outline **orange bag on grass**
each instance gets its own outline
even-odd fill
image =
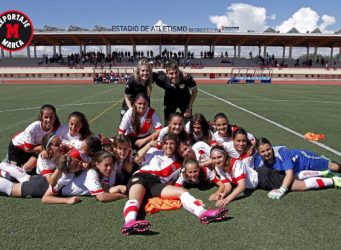
[[[181,202],[180,200],[168,199],[163,199],[159,197],[149,198],[144,210],[149,214],[151,214],[159,212],[161,210],[175,210],[180,208],[181,206]]]
[[[304,135],[305,139],[306,139],[310,141],[317,141],[321,140],[325,138],[325,135],[323,134],[317,134],[310,132],[308,132]]]

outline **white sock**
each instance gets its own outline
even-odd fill
[[[0,163],[0,170],[2,170],[8,173],[10,177],[12,177],[16,179],[17,181],[21,183],[29,180],[30,176],[21,168],[17,166],[6,163]],[[8,177],[3,176],[6,178]]]
[[[138,201],[136,200],[128,200],[124,208],[124,215],[125,223],[127,223],[133,220],[136,220],[140,205]]]
[[[300,172],[299,173],[297,176],[299,180],[304,180],[308,178],[315,177],[321,177],[322,175],[322,171],[309,170],[305,170]]]
[[[196,216],[200,216],[206,210],[197,199],[192,196],[189,192],[184,192],[180,197],[181,202],[184,208],[188,211],[196,215]]]
[[[1,178],[0,176],[0,192],[5,193],[9,196],[11,195],[13,184],[12,182],[4,178]]]
[[[332,178],[318,178],[314,177],[316,178],[309,178],[305,180],[304,181],[306,185],[307,189],[307,190],[314,189],[321,189],[327,187],[333,186],[334,184]]]

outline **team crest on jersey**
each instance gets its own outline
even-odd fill
[[[185,88],[185,84],[180,84],[179,87],[180,89],[184,89]]]
[[[172,165],[171,169],[173,170],[171,171],[176,171],[177,169],[178,168],[174,165]]]
[[[152,120],[153,119],[150,118],[146,119],[146,122],[149,124],[153,123],[152,122]]]
[[[136,177],[132,179],[132,183],[138,182],[140,180],[138,179],[140,178]]]
[[[95,180],[95,184],[97,187],[101,187],[100,180],[96,179],[98,180]]]

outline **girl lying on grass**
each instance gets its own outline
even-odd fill
[[[113,170],[115,160],[112,153],[103,150],[96,153],[88,169],[83,171],[79,174],[74,176],[73,180],[60,178],[55,186],[50,186],[42,198],[42,202],[47,203],[61,203],[61,198],[56,195],[79,197],[85,195],[90,195],[95,196],[98,201],[105,202],[114,201],[125,197],[126,187],[122,185],[115,186],[114,182],[110,187],[108,180]],[[81,163],[78,160],[70,158],[64,161],[63,168],[64,170]],[[78,202],[79,198],[74,201]]]

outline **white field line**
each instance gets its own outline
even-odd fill
[[[227,104],[245,112],[250,114],[254,116],[270,123],[282,129],[299,137],[305,140],[304,136],[301,134],[291,129],[262,116],[258,114],[241,107],[230,102],[217,96],[203,90],[199,89],[199,91],[206,94]],[[310,143],[312,143],[318,146],[327,150],[328,151],[333,153],[338,156],[341,156],[341,152],[338,151],[326,145],[319,142],[315,142],[313,141]]]
[[[262,101],[271,102],[280,102],[301,103],[308,103],[327,104],[341,104],[341,102],[333,101],[302,101],[298,100],[280,99],[262,99]],[[57,105],[56,108],[61,107],[76,106],[91,105],[106,104],[115,102],[119,102],[117,101],[104,101],[102,102],[95,102],[77,103],[65,104]],[[21,108],[14,109],[0,110],[0,113],[11,112],[19,111],[30,110],[40,109],[40,105],[35,107],[31,107]],[[256,101],[260,99],[240,98],[232,98],[231,101]],[[213,100],[210,98],[200,98],[200,97],[196,99],[205,100]],[[163,99],[152,99],[152,101],[163,101]]]
[[[86,103],[64,104],[60,105],[56,105],[56,108],[72,106],[76,106],[91,105],[104,104],[113,103],[113,101],[107,101],[105,102],[98,102]],[[20,108],[16,109],[0,110],[0,113],[9,112],[19,111],[28,110],[40,109],[41,107],[42,106],[37,106],[35,107]]]

